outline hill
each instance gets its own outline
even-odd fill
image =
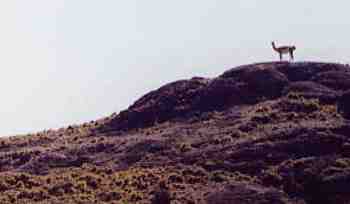
[[[0,139],[0,203],[167,203],[168,198],[174,203],[205,203],[209,204],[244,203],[266,204],[270,203],[293,204],[350,203],[350,105],[350,69],[346,65],[330,63],[304,62],[268,62],[235,67],[212,79],[197,77],[187,80],[181,80],[166,85],[143,96],[126,110],[102,119],[79,125],[74,125],[56,130],[48,130],[34,134]]]

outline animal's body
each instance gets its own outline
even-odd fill
[[[275,44],[275,42],[272,42],[272,46],[273,50],[277,52],[278,53],[279,53],[280,60],[284,59],[283,58],[283,54],[289,54],[291,60],[294,60],[294,52],[296,49],[296,47],[294,46],[281,46],[277,47]]]

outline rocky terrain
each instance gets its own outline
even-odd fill
[[[40,133],[4,138],[0,138],[0,203],[113,203],[194,204],[198,203],[209,204],[318,204],[322,203],[337,204],[350,204],[350,105],[350,67],[340,64],[308,62],[270,62],[242,66],[231,69],[212,79],[197,77],[168,84],[143,96],[126,110],[105,118],[79,125],[74,125],[56,130],[46,130]]]

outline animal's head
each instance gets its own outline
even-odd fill
[[[291,48],[292,50],[296,50],[296,46],[292,46]]]

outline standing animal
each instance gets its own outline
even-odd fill
[[[276,42],[272,42],[272,46],[273,50],[279,53],[280,60],[282,60],[283,56],[283,54],[288,54],[289,52],[290,59],[293,60],[294,60],[294,53],[293,53],[296,49],[296,47],[294,46],[281,46],[277,47],[275,43]]]

